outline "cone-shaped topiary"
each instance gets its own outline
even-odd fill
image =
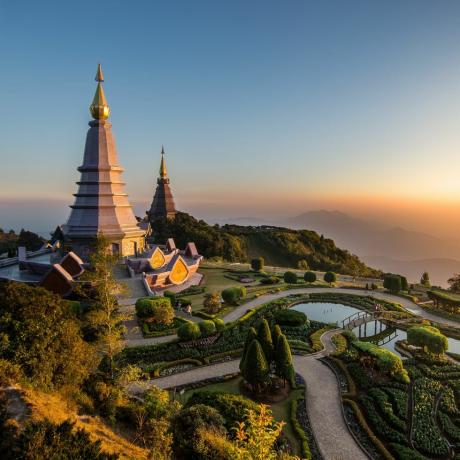
[[[256,330],[252,327],[248,330],[245,342],[241,359],[240,364],[240,371],[244,370],[243,369],[245,356],[250,344],[251,344],[253,340],[257,338],[257,334]]]
[[[243,378],[257,391],[266,384],[269,378],[269,367],[261,345],[257,339],[254,339],[249,346],[246,355],[242,371]]]
[[[275,324],[272,334],[273,346],[273,347],[276,352],[276,349],[279,337],[283,334],[282,333],[280,326],[277,324]]]
[[[261,345],[266,358],[269,363],[273,360],[273,356],[274,352],[273,342],[269,325],[265,317],[259,325],[257,334],[257,338]]]
[[[282,334],[278,339],[276,348],[275,353],[275,358],[276,374],[281,378],[285,380],[290,380],[292,376],[293,371],[291,350],[288,342],[285,335]]]

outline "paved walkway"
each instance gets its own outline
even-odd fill
[[[237,307],[222,318],[227,322],[236,320],[245,314],[248,309],[255,308],[265,303],[285,297],[289,295],[298,294],[323,293],[331,293],[350,294],[362,296],[371,296],[378,299],[399,303],[408,310],[413,313],[422,318],[441,323],[455,327],[460,327],[460,323],[455,321],[442,318],[426,311],[408,299],[383,292],[354,289],[326,288],[323,287],[319,288],[304,288],[288,290],[262,296]],[[125,343],[125,347],[130,347],[163,343],[176,338],[175,335],[166,336],[144,339],[134,318],[134,307],[127,305],[124,309],[127,313],[129,308],[132,316],[131,320],[125,322],[128,332]],[[125,304],[134,303],[136,299],[126,299]],[[201,319],[193,317],[192,320],[199,320]]]
[[[324,346],[324,350],[314,355],[292,357],[295,369],[305,380],[307,387],[307,399],[306,404],[312,428],[319,447],[325,459],[344,460],[363,460],[368,459],[350,434],[343,418],[338,382],[335,375],[328,367],[321,363],[318,359],[329,354],[335,348],[330,338],[338,331],[329,331],[320,338]],[[138,392],[151,385],[165,389],[210,378],[238,372],[239,368],[239,359],[199,368],[145,382],[131,385],[131,391]]]

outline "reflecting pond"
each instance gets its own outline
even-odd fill
[[[320,302],[312,302],[295,305],[291,308],[305,313],[309,319],[325,323],[338,323],[339,326],[343,320],[349,316],[360,311],[359,309],[345,305],[332,303]],[[374,343],[391,351],[395,351],[394,347],[396,342],[407,338],[406,331],[399,329],[389,328],[383,323],[377,320],[362,325],[353,329],[356,336],[362,338],[375,336],[375,340],[370,340]],[[448,337],[449,351],[460,354],[460,340],[454,339]]]

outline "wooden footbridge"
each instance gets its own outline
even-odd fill
[[[372,312],[364,311],[360,311],[353,314],[342,320],[342,328],[346,330],[351,330],[362,325],[365,325],[370,322],[388,319],[394,319],[394,312],[388,311],[379,310]]]

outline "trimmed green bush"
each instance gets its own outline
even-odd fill
[[[224,301],[228,304],[233,305],[237,304],[240,299],[242,295],[242,292],[240,287],[231,287],[222,291],[222,297]]]
[[[139,318],[150,318],[161,324],[171,324],[174,318],[174,311],[171,305],[170,299],[165,297],[154,297],[152,298],[141,298],[136,301],[136,312]]]
[[[298,280],[297,274],[291,271],[288,271],[284,273],[283,278],[285,283],[290,284],[297,284]]]
[[[174,306],[176,304],[176,300],[177,296],[175,292],[167,290],[163,292],[164,297],[169,298],[171,303]]]
[[[337,280],[335,272],[329,271],[324,274],[324,281],[330,284],[334,283]]]
[[[264,266],[264,259],[261,257],[257,258],[251,259],[251,267],[253,271],[259,272],[263,270]]]
[[[306,324],[308,320],[306,315],[299,311],[288,309],[283,309],[275,311],[274,316],[276,323],[281,325],[290,326],[300,326]]]
[[[260,279],[260,283],[266,285],[272,285],[277,284],[281,281],[280,280],[277,276],[268,276]]]
[[[317,277],[315,273],[311,271],[306,271],[304,275],[304,280],[308,283],[314,283],[317,279]]]
[[[292,380],[294,373],[292,362],[292,358],[291,351],[289,344],[284,334],[282,334],[277,341],[277,345],[275,351],[275,356],[276,374],[281,378],[285,380]]]
[[[216,330],[216,326],[214,322],[211,320],[205,320],[198,323],[199,329],[201,333],[201,336],[205,337],[214,334]]]
[[[255,338],[249,346],[245,356],[242,368],[242,374],[245,380],[254,387],[256,391],[258,390],[268,382],[269,376],[269,369],[267,361],[261,345]]]
[[[178,336],[181,341],[185,341],[194,340],[200,338],[201,334],[200,328],[199,325],[193,322],[187,322],[178,328],[177,333]]]
[[[214,322],[216,330],[219,332],[223,331],[225,328],[225,323],[222,319],[218,318],[213,318],[212,321]]]
[[[416,326],[408,329],[407,334],[408,344],[421,347],[425,350],[433,354],[441,354],[448,350],[448,340],[437,328],[429,326]]]
[[[269,325],[266,319],[264,317],[258,327],[257,334],[257,338],[259,342],[262,347],[264,354],[268,362],[272,360],[274,352],[273,342]]]

